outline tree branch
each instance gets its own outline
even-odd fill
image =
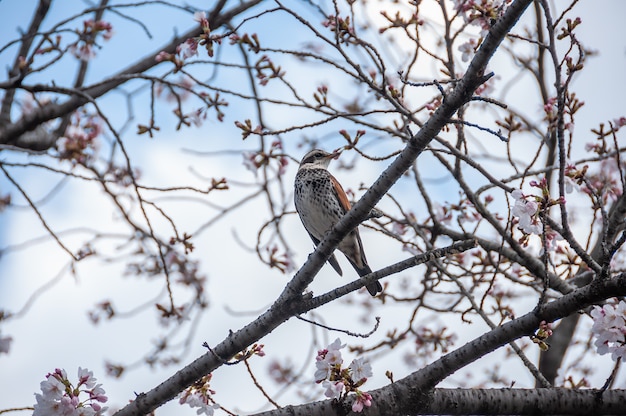
[[[15,144],[21,135],[34,129],[39,125],[70,113],[90,101],[82,96],[74,96],[60,104],[51,103],[39,108],[24,116],[16,122],[0,129],[0,144]],[[154,57],[161,51],[176,53],[176,47],[187,39],[201,34],[201,28],[195,28],[175,38],[164,47],[152,52],[134,64],[93,87],[86,87],[83,93],[93,100],[107,93],[130,79],[124,75],[142,73],[159,64]],[[249,0],[221,14],[209,14],[211,28],[218,28],[227,23],[236,16],[260,3],[263,0]],[[218,6],[223,6],[223,1]]]
[[[428,400],[417,404],[406,413],[413,415],[430,415],[435,414],[458,415],[478,414],[483,415],[544,415],[549,414],[572,415],[597,415],[624,414],[626,410],[626,390],[608,390],[603,392],[596,389],[583,390],[579,389],[552,388],[548,389],[448,389],[438,388],[428,395]],[[257,416],[310,416],[334,414],[339,412],[326,413],[327,409],[322,409],[319,402],[296,406],[291,406],[280,409],[253,415]]]
[[[385,387],[368,392],[374,397],[369,411],[375,414],[430,414],[426,411],[432,406],[434,387],[453,373],[501,347],[521,337],[533,334],[542,321],[550,323],[562,317],[571,315],[588,306],[601,301],[609,297],[626,295],[626,272],[615,278],[603,280],[596,280],[586,287],[579,289],[543,306],[541,312],[536,309],[518,318],[504,324],[467,343],[463,346],[445,355],[436,361],[404,378]],[[279,413],[284,409],[259,414],[257,416],[273,416],[287,414],[292,416],[322,414],[326,415],[343,414],[350,408],[351,402],[339,404],[332,400],[325,400],[301,406],[291,406],[283,410],[290,413]],[[616,414],[624,413],[624,402],[617,399],[623,398],[626,391],[611,393],[609,406],[612,410],[623,409]],[[521,408],[510,409],[500,413],[495,408],[493,413],[483,410],[476,412],[482,414],[521,414],[531,408],[520,399],[519,404]],[[575,395],[569,396],[566,389],[537,389],[537,398],[545,394],[552,394],[569,399],[576,399]],[[591,393],[593,397],[587,397],[585,410],[596,402],[601,406],[604,395],[599,399],[597,394]],[[454,414],[466,413],[473,414],[472,410],[456,413],[453,407],[442,412]],[[571,414],[607,414],[595,411]],[[547,406],[553,406],[547,400],[537,399]],[[464,395],[473,394],[474,390],[462,390]],[[536,410],[533,414],[547,414]],[[476,402],[486,406],[488,402]],[[555,407],[561,413],[561,407]]]
[[[36,34],[43,20],[47,14],[52,0],[40,0],[37,9],[33,15],[33,19],[28,30],[22,38],[20,49],[15,59],[13,66],[8,75],[9,79],[15,79],[20,77],[20,57],[24,59],[27,55]],[[16,89],[8,89],[3,98],[0,110],[0,126],[8,125],[11,121],[11,111]]]

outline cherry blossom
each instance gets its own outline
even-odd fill
[[[164,51],[160,51],[155,57],[155,61],[157,62],[161,62],[170,60],[172,56],[170,53]]]
[[[458,49],[462,54],[461,58],[463,62],[466,62],[470,60],[473,56],[475,52],[475,50],[477,46],[477,41],[474,39],[469,39],[468,41],[462,44],[458,47]]]
[[[622,127],[626,126],[626,117],[622,116],[613,120],[613,124],[615,129],[617,130]]]
[[[67,377],[65,370],[57,368],[54,372],[47,375],[45,380],[40,383],[41,394],[35,393],[36,402],[34,409],[33,416],[55,416],[59,415],[96,416],[103,414],[108,408],[102,407],[100,403],[105,403],[108,399],[101,385],[96,383],[96,379],[91,371],[79,367],[78,372],[78,382],[75,387]]]
[[[339,381],[333,382],[325,380],[322,385],[325,389],[326,387],[325,396],[334,399],[339,399],[343,391],[345,386],[343,382]]]
[[[339,337],[333,343],[328,346],[327,351],[325,355],[325,360],[331,364],[341,364],[343,361],[340,349],[344,348],[347,344],[341,344]]]
[[[201,392],[196,391],[192,393],[187,395],[182,395],[179,401],[180,404],[186,404],[192,408],[198,408],[196,411],[197,415],[204,414],[211,416],[214,414],[214,410],[221,408],[218,404],[210,402]]]
[[[353,360],[349,367],[351,371],[352,379],[358,382],[358,381],[372,377],[373,373],[370,363],[366,361],[362,358],[358,358]]]
[[[65,389],[65,385],[58,379],[54,377],[49,377],[40,383],[40,388],[44,394],[46,396],[50,398],[60,399],[63,395]]]
[[[316,367],[315,378],[316,382],[320,382],[330,376],[331,370],[333,365],[341,365],[343,361],[340,350],[341,348],[345,347],[345,344],[342,345],[339,338],[338,338],[325,349],[319,350],[316,359]]]
[[[195,38],[190,38],[177,46],[177,52],[183,60],[190,58],[198,54],[197,47],[198,49],[198,42]],[[159,52],[162,53],[164,52]]]
[[[370,407],[372,402],[372,396],[358,389],[373,375],[371,364],[362,358],[354,359],[347,368],[342,368],[343,360],[342,355],[340,350],[346,346],[338,338],[326,348],[318,351],[316,359],[316,366],[315,377],[316,383],[321,383],[323,388],[325,388],[325,396],[335,400],[342,400],[346,398],[351,391],[357,395],[352,407],[353,412],[361,412],[364,407]]]
[[[103,131],[102,121],[99,117],[80,111],[76,111],[72,116],[70,125],[67,128],[64,135],[58,139],[56,144],[60,158],[74,162],[72,163],[86,164],[90,163],[96,154],[99,147],[99,138]]]
[[[596,338],[595,345],[600,356],[611,352],[613,361],[626,358],[626,301],[621,301],[616,305],[606,304],[601,307],[595,305],[590,314],[594,321],[592,328],[592,332]]]
[[[206,12],[202,11],[198,11],[194,13],[194,20],[200,23],[203,30],[208,30],[209,28],[209,23],[206,14]]]
[[[331,367],[329,363],[323,360],[318,360],[320,361],[316,361],[315,366],[316,364],[316,370],[314,376],[316,382],[320,382],[324,380],[329,377],[331,369]]]
[[[70,53],[80,60],[84,61],[88,61],[92,59],[96,56],[96,52],[91,44],[83,44],[79,45],[71,45],[69,48]]]
[[[353,412],[357,413],[362,411],[364,407],[370,407],[372,403],[372,397],[369,393],[363,392],[358,392],[355,401],[353,402],[352,409]]]
[[[270,165],[272,163],[276,163],[279,176],[282,175],[286,172],[287,167],[289,163],[289,159],[285,157],[281,140],[277,140],[271,143],[270,151],[246,151],[242,152],[244,167],[252,172],[256,175],[259,168]],[[260,132],[260,128],[256,128],[254,133]],[[241,124],[240,127],[248,128]]]
[[[83,61],[88,61],[96,56],[95,48],[98,36],[102,36],[105,41],[109,40],[113,34],[112,25],[105,21],[100,20],[96,21],[92,19],[88,19],[83,22],[83,30],[80,32],[76,31],[80,36],[80,40],[69,46],[68,50],[77,58]]]
[[[210,382],[212,378],[212,373],[205,376],[179,394],[178,398],[180,404],[186,404],[192,408],[199,408],[195,411],[198,415],[203,414],[210,416],[214,415],[214,410],[220,409],[220,405],[215,402],[212,396],[215,395],[215,391],[210,388]]]
[[[514,190],[511,194],[515,201],[514,206],[511,211],[512,215],[519,219],[518,227],[525,233],[530,234],[542,234],[542,227],[537,218],[538,208],[537,202],[533,201],[528,201],[521,190]]]

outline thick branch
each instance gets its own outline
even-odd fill
[[[418,410],[422,414],[449,414],[453,415],[470,414],[493,415],[535,415],[539,414],[582,415],[594,415],[624,414],[626,410],[626,390],[609,390],[602,392],[598,390],[578,390],[561,388],[515,389],[436,389],[426,407]]]
[[[412,415],[429,415],[436,414],[459,415],[475,414],[486,415],[543,415],[548,414],[571,415],[597,415],[624,414],[626,410],[626,390],[609,390],[602,392],[598,390],[579,390],[559,388],[545,389],[510,389],[435,389],[429,396],[429,400],[421,403],[405,413]],[[318,402],[299,406],[292,406],[258,415],[272,416],[327,415]]]
[[[538,327],[541,321],[552,322],[562,317],[577,313],[581,309],[610,297],[626,295],[626,273],[612,279],[597,280],[586,286],[543,306],[541,312],[534,310],[491,331],[475,339],[420,370],[390,385],[369,392],[373,398],[373,403],[369,411],[373,414],[431,414],[425,409],[431,409],[435,386],[453,373],[493,351],[521,337],[533,334]],[[330,399],[301,406],[285,408],[286,414],[279,410],[258,414],[265,416],[288,415],[292,416],[321,414],[325,415],[344,414],[351,406],[351,399],[340,405]],[[529,409],[528,404],[515,410],[506,408],[504,412],[486,410],[461,412],[454,410],[458,403],[441,413],[461,414],[512,414],[522,414]],[[579,400],[574,396],[566,396],[565,389],[537,389],[537,402],[547,401],[539,397],[545,394],[553,394],[557,397]],[[624,403],[612,401],[617,398],[609,395],[615,394],[623,398],[624,390],[617,393],[605,393],[610,399],[610,408],[618,414],[625,414],[615,410],[619,408],[623,409]],[[580,402],[585,404],[587,409],[594,404],[590,397]],[[600,407],[604,396],[595,396]],[[593,411],[581,414],[608,414]],[[565,414],[560,407],[555,407],[559,414]],[[537,411],[531,414],[547,414]],[[546,403],[548,407],[556,404]]]

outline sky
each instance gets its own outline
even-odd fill
[[[124,276],[124,263],[115,258],[114,249],[123,242],[114,235],[125,231],[116,212],[109,204],[101,204],[100,189],[73,182],[61,184],[57,195],[43,205],[42,211],[56,230],[72,230],[61,234],[65,243],[77,249],[92,228],[112,236],[111,243],[100,246],[111,256],[108,262],[88,261],[77,264],[74,275],[67,273],[68,257],[50,240],[30,242],[28,248],[0,255],[0,308],[16,312],[29,305],[19,318],[0,325],[0,335],[14,337],[10,355],[0,355],[0,408],[30,406],[45,374],[61,367],[73,375],[79,366],[90,368],[104,385],[112,408],[118,408],[135,393],[150,389],[178,368],[134,368],[118,381],[104,375],[104,360],[130,362],[140,359],[163,331],[156,321],[154,310],[148,307],[128,318],[91,326],[86,312],[103,299],[113,298],[120,311],[134,311],[137,305],[156,298],[163,300],[161,283]],[[202,342],[219,343],[228,333],[248,323],[277,296],[289,278],[260,264],[253,250],[242,249],[240,242],[251,245],[262,222],[257,205],[249,204],[209,229],[198,233],[194,258],[205,262],[210,307],[198,321],[184,364],[203,353]],[[221,149],[225,140],[235,150],[253,149],[257,143],[240,140],[232,126],[234,121],[252,117],[255,108],[234,99],[223,124],[212,121],[197,129],[175,130],[175,125],[164,125],[155,140],[129,133],[126,143],[146,182],[166,186],[182,185],[207,186],[202,177],[219,177],[228,171],[241,182],[252,183],[257,179],[243,168],[241,152],[208,158],[205,153]],[[575,81],[577,93],[585,102],[575,128],[587,131],[597,125],[599,113],[607,120],[626,115],[626,87],[619,77],[626,72],[626,30],[622,21],[626,13],[626,3],[619,0],[605,0],[599,8],[597,2],[583,0],[575,7],[584,20],[578,36],[599,52]],[[139,25],[111,16],[116,34],[98,54],[97,64],[89,69],[87,83],[108,75],[193,26],[192,14],[156,7],[144,9],[138,14],[150,29],[150,38]],[[292,356],[297,368],[313,368],[315,347],[305,354],[292,355],[294,333],[303,340],[303,345],[321,347],[334,340],[335,334],[326,334],[294,319],[264,338],[270,356],[281,359]],[[242,365],[218,369],[213,384],[218,402],[237,403],[236,412],[247,413],[262,410],[266,400],[256,391],[241,401],[241,394],[254,388]],[[36,218],[28,212],[23,200],[16,197],[21,208],[0,215],[0,250],[46,234]],[[180,201],[158,200],[172,211],[180,230],[196,231],[201,218],[212,218],[216,213],[208,203],[229,204],[238,197],[227,193],[206,199],[193,197],[181,208]],[[125,94],[111,93],[100,101],[115,126],[120,127],[130,119],[134,124],[148,122],[147,95],[144,91],[135,97],[130,115]],[[18,27],[25,28],[36,2],[32,0],[0,0],[0,46],[14,38]],[[366,230],[361,233],[373,269],[403,258],[408,255],[387,244],[379,234]],[[364,332],[371,330],[371,318],[364,323],[349,304],[322,308],[317,315],[331,325]],[[249,23],[270,43],[280,42],[288,32],[291,45],[304,43],[305,37],[290,20],[279,16],[268,31],[267,21]],[[297,261],[302,265],[312,247],[295,214],[284,221]],[[14,170],[15,174],[36,200],[46,196],[59,177]],[[344,170],[337,174],[345,185],[357,190],[361,183],[371,184],[386,165],[372,162],[359,171]],[[411,371],[395,356],[375,361],[374,372],[380,375],[367,383],[370,390],[387,384],[383,374],[388,368],[400,377]],[[302,79],[312,79],[310,91],[320,82],[334,83],[332,75],[320,74],[317,68],[286,62],[285,71]],[[55,2],[44,28],[84,6],[84,2]],[[338,278],[330,268],[325,266],[311,288],[317,293],[334,287]],[[459,382],[481,366],[492,365],[502,358],[502,353],[490,356],[452,376],[449,385]],[[266,113],[268,124],[278,128],[288,126],[294,117],[307,117],[296,112]],[[375,312],[383,318],[382,334],[403,311],[402,307],[388,307]],[[459,327],[459,345],[488,329],[477,321],[476,325]],[[71,63],[45,74],[61,83],[71,82]],[[182,410],[173,402],[158,410],[158,415],[193,414],[191,409]],[[515,70],[509,61],[496,56],[491,66],[497,71]],[[247,82],[240,74],[221,78],[224,88]],[[0,51],[0,65],[4,70],[14,57],[14,49]],[[253,360],[252,367],[264,376],[270,359]],[[423,321],[446,325],[435,313],[421,315]],[[54,281],[32,304],[29,300],[42,286]],[[531,377],[522,370],[519,384],[532,385]],[[291,162],[285,175],[288,181],[294,176],[296,165]],[[4,177],[0,181],[0,195],[10,188]],[[164,105],[156,115],[166,118],[168,110]],[[200,9],[205,1],[184,2]],[[330,148],[341,141],[330,139],[323,143]],[[176,342],[184,340],[184,330],[173,337]],[[28,161],[28,156],[11,156],[11,160]],[[419,278],[419,271],[407,273],[406,278]],[[135,82],[123,90],[129,92],[140,86]],[[334,124],[321,129],[324,133],[336,130]],[[513,89],[508,93],[524,95],[526,91]],[[128,47],[129,43],[146,45],[142,48]],[[350,266],[340,258],[344,271]],[[442,187],[440,196],[445,199],[446,189]],[[524,108],[530,115],[538,109]],[[10,157],[0,152],[0,161]],[[333,85],[339,90],[352,86]],[[599,383],[607,374],[598,374]],[[290,148],[294,156],[301,150]],[[352,277],[347,272],[342,283]],[[626,384],[623,375],[618,383]]]

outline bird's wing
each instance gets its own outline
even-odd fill
[[[362,267],[358,265],[349,256],[345,256],[361,277],[366,275],[372,273],[372,269],[368,266],[360,236],[357,226],[352,232],[356,239]],[[345,192],[341,185],[333,175],[329,175],[332,183],[334,191],[340,204],[343,209],[345,214],[351,209],[351,205]],[[377,292],[382,292],[382,285],[377,281],[366,286],[367,290],[372,296],[376,296]]]
[[[341,206],[343,208],[344,214],[348,212],[351,208],[351,205],[346,193],[341,185],[334,176],[330,175],[330,179],[333,186],[334,191]]]
[[[332,182],[335,193],[340,204],[344,211],[344,215],[351,209],[351,205],[345,192],[341,185],[334,176],[330,175],[331,182]],[[361,262],[363,265],[367,265],[367,261],[365,255],[362,243],[357,226],[353,232],[356,236],[356,238],[358,245],[359,254],[361,258]]]

